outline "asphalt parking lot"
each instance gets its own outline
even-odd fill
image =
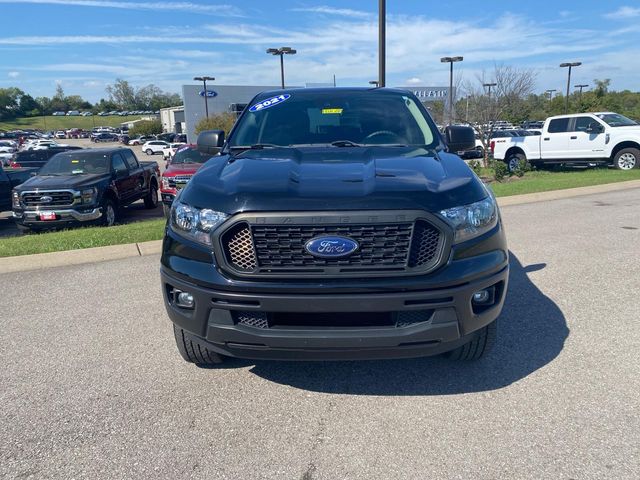
[[[118,223],[129,223],[137,221],[163,217],[163,212],[161,204],[158,208],[151,210],[145,209],[142,201],[138,201],[133,204],[122,209]],[[0,238],[7,237],[18,236],[22,234],[17,228],[11,217],[11,212],[0,212]],[[82,146],[84,148],[99,148],[125,146],[117,142],[103,143],[94,143],[87,139],[66,139],[64,140],[56,140],[60,143]],[[143,152],[140,146],[129,146],[134,152],[140,161],[157,161],[162,173],[165,168],[165,164],[162,155],[156,155],[150,156]]]
[[[640,189],[503,208],[512,256],[511,282],[496,350],[481,362],[456,364],[439,357],[398,361],[305,363],[229,361],[217,369],[203,369],[183,362],[178,355],[161,299],[157,256],[31,272],[0,275],[4,288],[0,337],[1,383],[0,476],[8,478],[245,478],[336,479],[479,478],[636,479],[640,477],[640,445],[639,300]]]

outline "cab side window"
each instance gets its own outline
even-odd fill
[[[569,122],[570,118],[561,118],[557,119],[551,120],[549,125],[548,132],[551,133],[560,133],[568,131]]]
[[[123,152],[127,164],[130,170],[134,170],[138,168],[139,167],[138,162],[136,158],[132,152],[128,150],[127,150]]]
[[[127,171],[127,168],[125,164],[124,160],[120,154],[118,153],[117,153],[112,156],[112,166],[113,170],[116,174],[120,174]]]
[[[598,123],[592,118],[588,117],[578,117],[577,119],[576,117],[574,131],[585,132],[586,132],[590,125],[594,124],[594,125]]]

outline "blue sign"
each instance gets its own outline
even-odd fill
[[[203,90],[199,92],[199,94],[200,96],[205,97],[212,98],[217,96],[217,92],[216,92],[212,90]]]
[[[317,237],[307,242],[304,248],[312,255],[321,258],[338,258],[347,256],[353,253],[359,248],[359,244],[354,240],[345,237],[331,236],[326,236],[322,237]]]
[[[292,96],[289,94],[281,94],[281,95],[264,100],[256,104],[252,105],[249,109],[250,112],[255,112],[260,111],[264,109],[272,107],[281,103],[289,99]]]

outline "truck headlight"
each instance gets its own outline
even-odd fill
[[[486,198],[478,202],[464,206],[456,207],[440,211],[440,215],[453,227],[455,232],[454,241],[456,243],[467,241],[483,234],[495,227],[498,219],[498,209],[495,199],[491,193]]]
[[[167,177],[162,177],[161,184],[162,186],[160,187],[164,190],[166,190],[170,189],[169,180]]]
[[[170,225],[175,232],[189,239],[211,247],[211,232],[228,218],[226,214],[209,209],[199,209],[174,200],[171,211],[170,220]]]
[[[13,193],[12,191],[12,208],[18,209],[21,207],[20,202],[20,198],[18,193],[14,191]]]
[[[95,202],[96,198],[97,190],[94,188],[90,188],[92,189],[88,189],[82,190],[81,194],[82,200],[82,204],[91,204]]]

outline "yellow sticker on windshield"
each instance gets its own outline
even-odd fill
[[[79,160],[71,160],[71,164],[72,163],[76,164],[79,163]]]
[[[322,114],[342,114],[343,110],[342,108],[324,108],[326,109],[322,109]]]

